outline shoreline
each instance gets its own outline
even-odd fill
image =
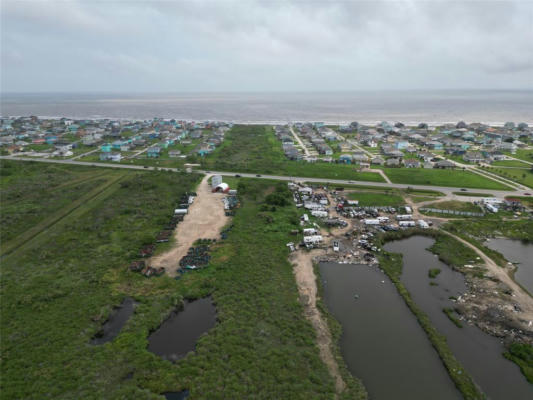
[[[65,115],[57,116],[35,115],[40,119],[58,120],[62,118],[77,120],[87,120],[94,121],[103,120],[132,121],[137,122],[149,119],[156,118],[163,120],[170,120],[174,119],[178,121],[191,122],[215,122],[230,123],[242,125],[282,125],[298,123],[309,123],[320,122],[326,125],[348,125],[355,120],[362,125],[375,126],[384,121],[391,122],[402,122],[408,127],[415,126],[421,123],[426,123],[429,127],[433,128],[448,124],[456,124],[463,119],[455,121],[425,121],[421,120],[415,121],[403,121],[399,119],[385,118],[378,120],[361,120],[357,118],[350,120],[327,120],[318,118],[313,120],[292,118],[283,120],[220,119],[207,116],[200,118],[193,118],[176,116],[174,117],[159,117],[155,116],[143,118],[135,117],[117,117],[100,115],[86,116]],[[477,123],[495,127],[503,127],[506,122],[498,121],[489,122],[485,121],[475,121],[466,123]],[[28,115],[0,115],[0,118],[26,118],[34,115],[33,114]],[[516,120],[511,122],[519,123],[524,122],[529,125],[533,125],[533,120],[529,121]]]

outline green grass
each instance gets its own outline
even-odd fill
[[[495,166],[500,166],[517,167],[521,167],[530,168],[530,165],[516,160],[503,160],[499,161],[495,161],[490,165]]]
[[[468,171],[458,170],[453,170],[413,168],[382,168],[386,174],[393,183],[424,185],[430,185],[450,187],[460,187],[471,188],[488,189],[509,190],[507,186]]]
[[[462,328],[463,326],[460,320],[455,316],[455,312],[453,308],[443,308],[443,311],[452,323],[454,323],[458,328]]]
[[[429,278],[433,279],[437,277],[440,273],[442,271],[438,268],[431,268],[433,269],[429,269],[428,274]]]
[[[0,235],[5,246],[11,240],[77,200],[97,186],[103,183],[103,179],[109,175],[110,171],[101,171],[97,173],[85,166],[73,166],[46,164],[29,162],[17,162],[6,160],[0,160],[0,183],[2,211],[0,215]]]
[[[533,172],[530,170],[514,168],[503,168],[491,167],[486,169],[486,170],[490,172],[511,180],[520,183],[529,187],[533,189]]]
[[[354,200],[359,200],[359,206],[385,206],[398,207],[404,205],[405,203],[402,197],[394,194],[379,193],[357,192],[348,193],[348,198]]]
[[[333,398],[334,382],[319,357],[315,333],[303,313],[285,243],[291,239],[290,230],[298,227],[298,213],[293,205],[261,211],[265,195],[273,183],[247,180],[239,185],[242,203],[233,221],[234,227],[228,239],[214,246],[210,267],[186,274],[178,281],[164,276],[148,279],[126,270],[129,262],[137,258],[140,246],[153,241],[156,234],[169,220],[176,202],[184,192],[193,189],[199,179],[199,175],[164,172],[123,171],[124,177],[87,202],[48,227],[19,248],[2,259],[1,316],[1,398],[128,398],[143,399],[156,398],[162,392],[189,389],[192,397],[215,399],[229,398]],[[218,324],[198,341],[195,351],[175,365],[147,351],[147,336],[186,298],[193,299],[211,295],[217,307]],[[134,314],[114,340],[102,346],[92,346],[88,343],[111,311],[126,296],[131,296],[139,303]],[[365,398],[362,385],[348,375],[344,377],[348,387],[340,398]],[[55,170],[62,177],[63,170]]]
[[[494,197],[494,195],[490,194],[481,193],[471,192],[464,192],[461,191],[457,192],[453,192],[454,195],[469,197]]]
[[[411,200],[415,203],[419,203],[429,201],[434,201],[435,199],[435,197],[417,196],[411,196]]]
[[[505,357],[514,362],[520,367],[521,371],[528,381],[528,382],[533,383],[533,346],[516,342],[509,345],[508,352],[504,353]]]
[[[443,210],[448,210],[461,211],[478,213],[482,212],[481,208],[473,203],[454,200],[445,201],[427,204],[425,207],[429,208],[433,208]]]
[[[517,149],[515,154],[505,153],[512,157],[523,160],[531,162],[533,162],[533,150],[521,149]]]
[[[256,125],[236,125],[226,134],[224,142],[209,156],[201,160],[203,169],[211,170],[243,172],[300,177],[310,177],[330,179],[357,180],[363,181],[384,182],[383,178],[378,174],[369,172],[358,172],[356,167],[350,165],[318,162],[312,163],[291,161],[287,160],[282,150],[281,144],[272,131],[272,127]]]

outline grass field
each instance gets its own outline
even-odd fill
[[[352,192],[348,194],[348,198],[354,200],[359,200],[359,206],[386,206],[397,207],[401,206],[405,204],[405,202],[401,196],[394,194],[381,193],[359,192]]]
[[[477,213],[482,212],[480,207],[472,203],[461,201],[449,200],[451,201],[445,201],[434,203],[428,204],[424,207],[445,210],[451,210],[458,211],[473,212]]]
[[[362,181],[385,182],[379,174],[368,172],[358,172],[354,166],[342,164],[296,162],[287,160],[282,150],[280,141],[275,137],[271,127],[250,125],[246,126],[236,125],[228,132],[222,145],[209,156],[201,160],[203,168],[212,170],[256,173],[289,176],[312,177],[331,179],[358,180]]]
[[[460,192],[453,192],[454,195],[469,197],[495,197],[491,194],[480,193],[470,192],[464,192],[458,191]]]
[[[531,162],[533,162],[533,150],[519,149],[517,149],[515,154],[505,153],[512,157],[523,160]]]
[[[533,189],[533,172],[530,170],[515,168],[502,168],[492,167],[486,170],[488,171],[527,186]]]
[[[315,342],[315,333],[303,314],[285,244],[291,238],[289,231],[298,227],[299,218],[294,206],[263,208],[264,197],[273,183],[241,180],[239,187],[243,202],[233,221],[234,227],[227,240],[214,246],[212,264],[205,269],[187,274],[178,281],[165,277],[147,279],[126,269],[130,261],[136,259],[141,245],[153,242],[155,235],[167,223],[178,198],[198,182],[199,175],[165,172],[123,171],[124,176],[84,203],[49,226],[2,259],[1,316],[1,398],[154,399],[162,392],[189,389],[192,397],[213,399],[232,398],[260,398],[329,399],[333,397],[334,384],[325,366],[320,360]],[[175,365],[147,351],[147,337],[184,298],[193,299],[211,294],[218,310],[218,325],[198,341],[195,351]],[[115,340],[100,346],[92,346],[88,343],[111,311],[127,295],[139,302],[135,312]],[[364,388],[350,376],[344,375],[348,388],[341,398],[365,398]],[[18,180],[8,176],[2,184],[7,188]],[[52,174],[64,175],[64,170],[56,169]],[[43,199],[49,195],[47,190],[40,192]],[[48,176],[53,181],[64,181],[53,176]],[[31,193],[21,193],[20,201]]]
[[[468,171],[458,170],[428,169],[416,168],[382,168],[393,183],[424,185],[430,185],[450,187],[460,187],[485,189],[508,190],[509,187]]]
[[[91,167],[58,165],[27,162],[23,163],[6,160],[0,160],[0,182],[2,210],[0,217],[0,234],[4,246],[13,239],[33,226],[46,219],[78,199],[102,183],[111,176],[113,172],[102,170],[96,173]]]
[[[528,168],[532,167],[529,164],[525,163],[515,160],[503,160],[501,161],[495,161],[490,165],[495,166],[500,166],[517,167]]]

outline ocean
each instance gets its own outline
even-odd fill
[[[325,93],[244,93],[120,94],[76,93],[2,94],[0,102],[0,116],[19,116],[62,117],[90,119],[99,118],[129,119],[170,118],[199,121],[210,120],[228,121],[238,123],[280,123],[304,121],[317,121],[334,124],[340,124],[355,121],[367,124],[374,124],[381,121],[402,122],[409,125],[422,122],[432,125],[463,120],[467,122],[481,122],[494,125],[501,125],[508,121],[533,123],[533,90],[448,90],[433,91],[372,91]]]

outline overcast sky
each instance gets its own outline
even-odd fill
[[[330,1],[267,1],[227,0],[217,1],[67,0],[45,1],[1,0],[1,87],[3,92],[69,92],[84,91],[129,92],[302,91],[461,88],[486,89],[498,88],[533,89],[533,1],[396,1],[392,2]]]

